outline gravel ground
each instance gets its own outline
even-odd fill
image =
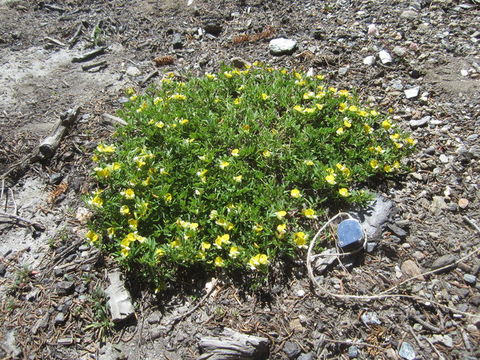
[[[480,7],[476,1],[294,1],[290,0],[186,1],[121,1],[97,2],[89,0],[43,1],[0,0],[0,175],[31,153],[67,109],[81,105],[81,114],[51,160],[33,163],[2,188],[1,209],[40,224],[43,228],[0,222],[0,357],[34,359],[197,359],[200,337],[219,334],[224,328],[269,339],[269,359],[442,359],[475,359],[480,357],[479,281],[480,167]],[[268,64],[325,74],[330,85],[356,90],[363,100],[384,112],[394,108],[393,117],[418,140],[418,152],[411,158],[412,174],[374,187],[375,192],[393,201],[394,209],[378,211],[376,218],[387,215],[387,221],[372,239],[367,253],[352,271],[335,265],[318,280],[327,293],[311,287],[303,260],[277,270],[275,280],[253,294],[227,279],[188,278],[162,297],[152,297],[131,280],[126,283],[132,293],[136,316],[132,321],[109,328],[103,291],[115,262],[83,244],[86,215],[82,213],[80,195],[89,189],[89,154],[99,141],[112,133],[113,127],[101,114],[115,112],[123,100],[122,89],[131,86],[141,89],[159,80],[166,71],[196,75],[218,70],[220,63],[230,63],[235,56],[249,62],[259,60]],[[269,41],[278,37],[295,40],[297,46],[290,55],[273,56],[269,51]],[[73,58],[104,45],[106,52],[85,63],[72,62]],[[385,293],[400,295],[366,300],[332,296],[331,293],[365,295]],[[105,61],[92,69],[81,69],[85,65]]]

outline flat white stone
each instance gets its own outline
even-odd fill
[[[297,43],[295,40],[282,38],[278,38],[270,41],[269,45],[269,49],[272,54],[275,55],[280,55],[291,54],[296,49]]]

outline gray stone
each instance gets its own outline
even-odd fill
[[[54,321],[55,325],[61,325],[65,323],[65,315],[62,313],[58,313],[55,317]]]
[[[230,60],[233,67],[240,69],[243,69],[252,64],[249,63],[249,62],[239,57],[234,57]]]
[[[431,341],[434,343],[440,343],[450,348],[454,347],[453,346],[453,339],[448,335],[442,335],[436,334],[431,337]]]
[[[348,65],[347,67],[343,67],[339,68],[338,73],[339,76],[343,76],[346,75],[349,69]]]
[[[474,142],[478,140],[479,136],[478,134],[472,134],[470,135],[465,139],[470,142]]]
[[[363,64],[370,66],[374,64],[376,60],[375,57],[376,56],[368,56],[363,59]]]
[[[210,20],[204,25],[204,29],[207,34],[210,34],[214,36],[218,36],[222,32],[223,28],[221,24],[216,20]]]
[[[435,269],[439,269],[444,267],[447,266],[451,266],[447,269],[453,268],[456,261],[456,256],[455,256],[451,254],[447,254],[438,258],[432,263],[431,268],[435,270]]]
[[[420,91],[420,87],[418,86],[414,86],[416,87],[410,88],[405,90],[404,93],[407,99],[413,99],[417,97],[418,97],[419,91]]]
[[[379,325],[382,323],[379,319],[377,314],[374,312],[366,312],[362,314],[361,317],[362,322],[366,325]]]
[[[424,150],[425,154],[432,155],[434,155],[436,150],[434,146],[432,146],[428,147],[428,148]]]
[[[109,287],[105,291],[109,299],[108,304],[113,322],[120,322],[124,321],[128,319],[134,315],[134,309],[131,298],[130,294],[125,287],[123,280],[121,278],[121,274],[118,270],[108,274],[108,276],[110,283]]]
[[[393,81],[392,81],[391,85],[392,89],[400,91],[403,90],[403,85],[401,81],[402,80],[395,80]]]
[[[128,76],[135,77],[136,77],[141,75],[141,71],[136,67],[134,66],[130,66],[126,69],[126,73]]]
[[[408,51],[404,48],[400,46],[395,46],[392,51],[394,54],[395,55],[399,57],[404,57],[407,52]]]
[[[414,261],[410,260],[406,260],[406,261],[402,263],[401,268],[402,273],[409,277],[419,276],[418,277],[418,279],[423,280],[424,280],[424,278],[421,274],[421,270],[420,269]]]
[[[471,285],[475,285],[476,281],[477,281],[477,277],[471,274],[465,274],[463,277],[464,281],[469,284]]]
[[[150,324],[156,324],[160,322],[162,317],[162,315],[159,311],[155,311],[147,318],[147,322]]]
[[[380,195],[376,195],[378,196],[370,203],[368,207],[358,212],[353,214],[355,218],[358,218],[362,225],[363,229],[369,240],[371,240],[380,235],[383,227],[387,221],[391,213],[394,208],[394,205],[392,201]]]
[[[318,274],[322,274],[327,270],[337,261],[337,257],[335,256],[328,256],[334,254],[337,252],[335,248],[331,248],[331,249],[324,250],[320,255],[325,255],[316,257],[312,264],[312,266]]]
[[[430,116],[425,116],[418,120],[411,120],[410,119],[409,124],[412,129],[415,129],[419,127],[422,127],[428,124],[431,118]]]
[[[55,284],[55,290],[58,295],[68,295],[72,293],[73,293],[74,287],[74,283],[70,281],[61,281]]]
[[[99,352],[99,356],[98,359],[101,360],[123,360],[128,358],[126,356],[122,354],[122,350],[121,349],[118,345],[107,344],[101,348]]]
[[[443,154],[442,153],[439,157],[439,159],[443,164],[447,164],[449,161],[449,159],[447,155]]]
[[[405,230],[394,224],[389,224],[391,223],[387,224],[387,228],[391,231],[397,236],[402,239],[403,239],[409,234]]]
[[[0,264],[0,276],[3,277],[5,276],[7,267],[6,266],[5,264],[1,263]]]
[[[413,347],[410,343],[406,342],[402,342],[402,343],[399,350],[399,354],[401,358],[408,360],[414,360],[416,356],[415,353],[415,351]]]
[[[295,40],[282,38],[278,38],[276,39],[272,39],[269,44],[269,49],[272,55],[287,55],[292,54],[295,50],[297,46],[297,42]]]
[[[385,50],[381,50],[378,54],[379,57],[382,64],[388,64],[392,62],[392,58],[390,54]]]
[[[353,345],[348,348],[348,354],[349,358],[357,358],[359,355],[359,351],[357,347]]]
[[[181,49],[183,48],[183,44],[182,35],[179,33],[174,33],[172,37],[172,43],[173,49]]]
[[[33,288],[26,296],[26,300],[29,301],[34,301],[38,296],[40,292],[40,289],[36,288]]]
[[[315,358],[314,353],[310,352],[308,352],[310,353],[302,354],[296,359],[299,360],[314,360]]]
[[[289,359],[295,359],[301,352],[301,350],[298,344],[294,342],[288,341],[284,344],[283,349],[283,350]]]
[[[444,198],[440,196],[434,196],[431,203],[430,207],[430,211],[435,214],[437,215],[441,213],[441,211],[448,208]]]
[[[471,297],[469,301],[472,305],[476,306],[480,306],[480,295],[476,295],[476,296]]]
[[[35,335],[37,334],[39,330],[43,330],[43,329],[47,328],[49,320],[50,315],[51,314],[47,313],[45,315],[38,319],[31,329],[32,333]]]
[[[401,18],[410,19],[415,19],[418,15],[417,11],[411,10],[410,9],[402,12],[400,16]]]
[[[15,333],[12,329],[12,331],[7,332],[4,336],[2,340],[0,350],[4,350],[7,354],[6,358],[9,358],[16,359],[20,358],[22,354],[22,350],[21,349],[17,344],[15,337]]]

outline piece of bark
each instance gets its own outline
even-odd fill
[[[269,340],[266,338],[243,334],[235,331],[231,329],[225,328],[221,336],[215,337],[204,337],[200,339],[199,346],[203,354],[196,360],[260,360],[267,359],[269,354]]]
[[[116,116],[108,114],[109,113],[104,113],[102,116],[105,120],[112,124],[115,123],[117,123],[123,126],[126,126],[127,124],[128,123],[124,120]]]
[[[61,115],[59,120],[55,126],[51,134],[43,140],[39,147],[40,154],[45,158],[49,158],[53,156],[60,143],[60,142],[68,128],[75,122],[78,116],[80,108],[78,107],[69,110]]]
[[[82,69],[83,71],[87,71],[94,68],[100,67],[105,68],[107,65],[107,61],[105,60],[99,62],[83,65],[82,64]]]
[[[79,56],[74,57],[72,58],[72,62],[76,63],[78,62],[82,62],[90,60],[104,53],[106,49],[106,47],[101,47],[94,50]]]

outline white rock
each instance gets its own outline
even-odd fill
[[[136,67],[134,66],[130,66],[126,69],[126,73],[128,76],[135,77],[136,77],[141,75],[141,71]]]
[[[363,59],[363,64],[370,66],[374,64],[375,62],[375,56],[368,56]]]
[[[120,322],[125,320],[129,318],[134,315],[134,309],[129,291],[125,287],[124,283],[121,278],[121,274],[118,270],[108,274],[110,285],[105,292],[109,298],[108,303],[113,322]]]
[[[382,63],[384,64],[388,64],[392,62],[392,58],[390,54],[386,51],[385,50],[381,50],[379,53],[379,57]]]
[[[269,49],[272,55],[279,55],[292,54],[296,48],[297,44],[296,40],[282,38],[278,38],[270,41],[269,45]]]
[[[468,76],[469,73],[468,70],[463,69],[459,72],[461,72],[461,75],[465,77]]]
[[[439,158],[442,163],[447,164],[449,161],[448,155],[447,157],[445,154],[441,154]]]
[[[368,35],[371,36],[375,36],[373,37],[379,36],[379,32],[378,29],[377,29],[375,24],[371,24],[369,25],[368,26]]]
[[[409,89],[406,89],[404,92],[407,99],[413,99],[417,97],[418,97],[419,92],[420,88],[421,87],[417,86]]]
[[[395,46],[393,50],[393,52],[396,56],[401,57],[405,56],[405,55],[407,51],[404,47],[399,46]]]

